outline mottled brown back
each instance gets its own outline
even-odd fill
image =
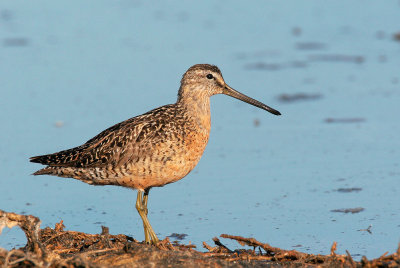
[[[166,105],[139,116],[127,120],[117,124],[105,130],[91,139],[81,146],[51,154],[38,156],[30,158],[30,162],[40,163],[45,165],[63,167],[75,167],[79,168],[117,166],[123,160],[127,153],[130,153],[129,147],[139,147],[146,149],[147,140],[153,143],[161,142],[168,131],[174,131],[170,129],[174,124],[170,123],[171,119],[176,117],[176,109],[171,105]],[[141,156],[148,153],[144,150],[141,150]],[[131,154],[129,158],[133,157]]]

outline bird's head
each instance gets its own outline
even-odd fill
[[[235,98],[265,110],[276,115],[280,115],[280,112],[231,88],[224,80],[221,72],[217,66],[206,64],[198,64],[189,68],[182,77],[181,84],[178,95],[178,101],[182,99],[189,98],[196,101],[197,100],[201,101],[201,99],[208,98],[216,94],[224,94]]]

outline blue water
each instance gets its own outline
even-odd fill
[[[14,0],[0,2],[0,168],[0,210],[37,215],[45,228],[63,220],[68,229],[98,234],[101,225],[108,226],[112,234],[123,233],[144,240],[141,220],[133,207],[137,192],[119,187],[94,187],[74,180],[47,176],[34,177],[29,175],[41,166],[27,162],[30,156],[49,153],[79,145],[111,125],[159,106],[175,102],[181,76],[191,65],[198,63],[218,64],[230,86],[279,110],[284,115],[277,117],[227,96],[212,97],[212,129],[209,144],[199,164],[185,179],[162,188],[151,189],[149,205],[150,220],[160,239],[175,232],[187,234],[184,243],[194,243],[201,249],[202,240],[212,245],[212,237],[225,233],[257,238],[274,246],[306,252],[328,254],[333,240],[338,242],[338,254],[347,250],[355,257],[375,258],[387,251],[394,253],[400,240],[400,123],[400,43],[393,36],[400,31],[400,1],[237,1],[165,2],[124,0],[68,1],[25,1]],[[24,245],[26,241],[21,230],[5,228],[0,236],[0,246],[10,249]],[[320,98],[290,102],[280,101],[281,94],[293,95],[298,93],[316,95]],[[363,211],[353,214],[335,213],[330,210],[363,207]],[[362,188],[359,192],[341,193],[337,188]],[[231,248],[238,247],[235,243],[222,240]],[[364,231],[371,225],[372,234]]]

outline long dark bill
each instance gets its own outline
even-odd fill
[[[224,89],[223,95],[224,94],[233,97],[240,100],[257,107],[267,111],[275,115],[280,115],[282,114],[278,111],[262,103],[243,94],[226,85]]]

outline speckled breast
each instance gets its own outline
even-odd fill
[[[188,122],[181,131],[177,131],[166,139],[152,146],[151,154],[140,159],[140,161],[129,166],[129,175],[118,179],[118,183],[123,186],[139,189],[145,189],[151,187],[159,187],[179,180],[186,176],[198,163],[203,153],[208,142],[210,127],[210,116],[196,118],[195,122]]]

